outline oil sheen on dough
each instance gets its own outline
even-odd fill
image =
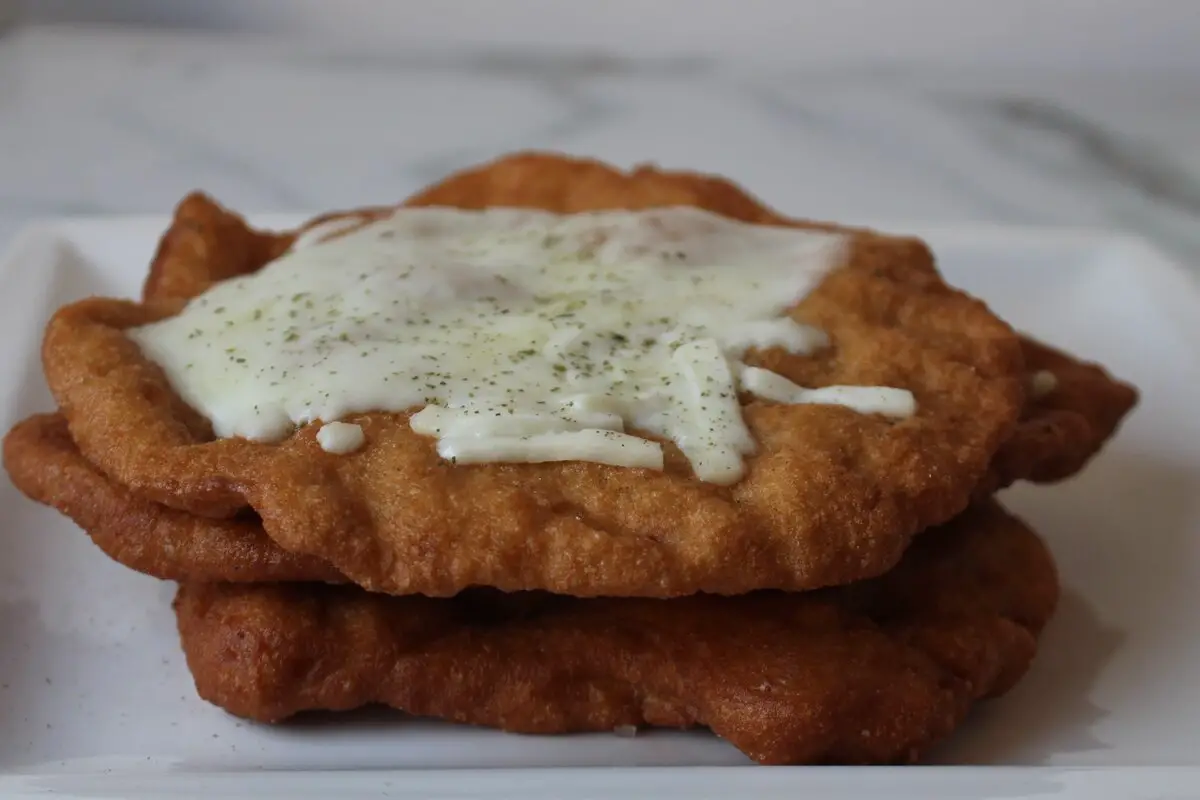
[[[743,474],[743,457],[756,449],[737,400],[740,389],[776,402],[817,402],[899,417],[913,413],[913,398],[907,391],[878,387],[827,387],[809,391],[762,369],[745,368],[740,360],[746,349],[778,346],[802,355],[828,345],[825,334],[781,315],[841,262],[847,242],[842,235],[745,224],[689,207],[570,215],[511,209],[467,210],[407,208],[355,229],[341,220],[308,232],[292,250],[253,275],[219,283],[174,317],[129,331],[149,358],[160,364],[181,396],[210,419],[218,436],[277,442],[291,434],[295,426],[370,411],[400,412],[424,407],[410,418],[413,431],[436,437],[439,455],[454,462],[587,460],[622,466],[662,469],[663,449],[654,441],[625,433],[627,427],[675,441],[702,480],[730,484]]]

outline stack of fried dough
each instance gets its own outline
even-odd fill
[[[664,472],[585,463],[451,465],[407,425],[407,414],[357,414],[367,445],[349,455],[324,452],[309,424],[278,445],[214,437],[210,423],[182,400],[123,330],[174,314],[218,281],[252,272],[287,251],[298,232],[261,232],[198,193],[183,200],[155,255],[140,301],[91,298],[60,309],[47,326],[42,361],[58,410],[19,422],[4,440],[4,466],[24,494],[71,517],[105,554],[129,568],[180,584],[174,607],[183,648],[200,696],[238,716],[274,724],[306,710],[344,710],[379,702],[413,714],[536,734],[704,726],[760,763],[896,763],[916,760],[963,721],[973,703],[1005,693],[1026,673],[1060,593],[1054,563],[1039,537],[991,497],[1014,481],[1055,482],[1078,472],[1116,430],[1138,395],[1101,369],[1017,334],[981,302],[944,284],[928,249],[918,240],[845,229],[853,244],[846,262],[789,313],[828,332],[834,346],[811,357],[759,353],[761,363],[803,385],[884,384],[912,390],[919,411],[901,421],[819,405],[788,407],[744,397],[743,412],[759,446],[743,479],[729,487],[700,482],[669,444]],[[598,163],[545,154],[518,154],[453,176],[408,200],[410,205],[530,207],[565,213],[689,205],[752,223],[842,230],[782,217],[722,178],[645,168],[623,173]],[[370,218],[385,209],[345,212]]]

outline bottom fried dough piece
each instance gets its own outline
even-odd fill
[[[473,590],[451,599],[383,596],[348,586],[185,584],[174,603],[183,647],[200,696],[239,716],[272,723],[309,709],[343,710],[380,702],[413,714],[537,734],[612,730],[621,726],[707,727],[762,764],[913,762],[961,723],[973,701],[1005,692],[1024,674],[1036,651],[1037,636],[1053,611],[1059,590],[1053,562],[1038,536],[994,504],[985,504],[943,527],[921,535],[895,571],[875,580],[809,593],[760,592],[736,597],[696,596],[674,599],[577,599],[538,593],[514,594]]]
[[[269,538],[256,518],[221,520],[200,518],[138,497],[100,472],[79,453],[60,414],[35,415],[15,426],[4,441],[4,463],[16,486],[29,497],[59,510],[77,523],[107,555],[130,568],[164,579],[201,582],[345,581],[331,565],[315,557],[289,553]],[[1045,370],[1055,376],[1052,390],[1030,399],[1012,438],[999,449],[987,476],[975,493],[980,501],[999,488],[1025,478],[1043,482],[1061,480],[1082,468],[1112,434],[1138,399],[1134,388],[1110,377],[1100,366],[1081,361],[1026,338],[1022,346],[1030,373]]]

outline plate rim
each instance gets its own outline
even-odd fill
[[[935,796],[951,796],[965,800],[1054,796],[1098,800],[1140,797],[1182,798],[1194,796],[1200,785],[1200,767],[948,767],[924,766],[862,767],[742,767],[678,767],[562,768],[305,771],[294,770],[166,771],[129,772],[107,771],[0,777],[0,792],[6,797],[42,797],[49,791],[68,798],[156,797],[168,795],[179,798],[283,798],[336,796],[345,800],[382,796],[434,800],[454,798],[556,800],[568,793],[575,798],[620,797],[626,800],[685,798],[692,800],[746,796],[794,800],[798,795],[850,800],[887,796],[902,800],[922,800]]]

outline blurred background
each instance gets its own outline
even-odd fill
[[[347,0],[25,0],[25,14],[33,21],[114,23],[231,32],[259,32],[378,44],[524,46],[601,49],[636,55],[710,54],[817,66],[908,63],[929,65],[1158,71],[1200,68],[1200,7],[1192,0],[774,0]]]
[[[32,219],[70,214],[164,212],[196,186],[243,210],[307,210],[396,200],[455,169],[516,149],[546,148],[599,157],[626,167],[641,161],[725,173],[789,213],[870,224],[912,221],[1099,227],[1136,233],[1194,264],[1200,259],[1200,0],[423,0],[0,0],[9,22],[0,38],[0,243]]]

